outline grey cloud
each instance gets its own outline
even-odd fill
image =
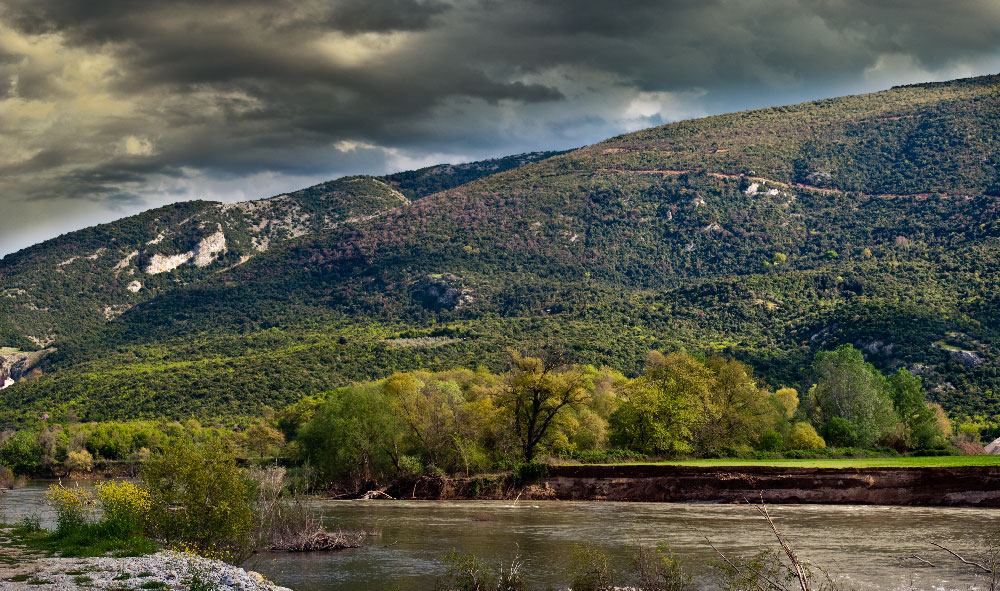
[[[125,0],[0,0],[0,29],[43,44],[0,44],[0,100],[16,101],[18,119],[5,122],[0,152],[21,151],[23,157],[0,157],[0,200],[84,198],[113,205],[174,196],[200,197],[199,186],[216,198],[246,193],[240,178],[265,173],[290,182],[356,172],[381,172],[434,156],[476,158],[536,149],[569,148],[629,130],[680,118],[878,89],[899,81],[1000,68],[1000,5],[987,1],[931,2],[839,0],[706,0],[702,1],[508,0],[219,0],[144,2]],[[336,147],[345,140],[369,147],[345,151]]]

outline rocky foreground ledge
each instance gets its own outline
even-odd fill
[[[41,558],[24,556],[12,565],[0,564],[0,590],[58,591],[79,589],[128,591],[135,590],[190,590],[194,581],[196,588],[224,591],[291,591],[267,580],[260,574],[229,565],[220,561],[172,551],[163,551],[152,555],[123,558],[100,557],[94,558]],[[9,548],[0,548],[1,554]]]

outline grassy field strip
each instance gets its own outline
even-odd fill
[[[610,466],[617,465],[666,465],[712,467],[772,466],[778,467],[827,468],[907,467],[950,467],[973,466],[1000,466],[1000,455],[969,455],[967,456],[905,457],[871,458],[812,459],[743,460],[739,459],[704,459],[657,462],[644,462],[625,464],[601,464]]]

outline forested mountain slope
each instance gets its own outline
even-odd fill
[[[238,415],[357,379],[383,376],[398,368],[503,365],[506,348],[544,343],[567,349],[577,361],[605,364],[633,374],[650,348],[684,347],[696,351],[723,351],[751,363],[774,385],[809,386],[808,362],[817,350],[853,342],[882,368],[908,367],[923,375],[934,397],[954,412],[1000,412],[998,257],[1000,81],[996,76],[898,88],[876,93],[686,121],[618,137],[410,201],[376,179],[353,180],[371,185],[371,204],[333,215],[314,231],[283,241],[228,269],[263,238],[249,233],[211,274],[189,265],[183,285],[149,294],[113,322],[74,332],[43,365],[45,376],[7,388],[2,395],[8,421],[43,408],[74,408],[85,417]],[[30,249],[3,261],[5,290],[13,267],[26,277],[39,263],[27,259]],[[57,316],[31,334],[60,334]],[[219,218],[198,218],[209,237]],[[191,248],[191,242],[173,245],[165,255]],[[85,249],[109,248],[96,236]],[[140,240],[154,240],[159,230],[147,229]]]

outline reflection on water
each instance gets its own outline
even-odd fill
[[[774,547],[765,522],[748,506],[728,505],[645,503],[465,501],[314,501],[311,506],[331,528],[381,528],[381,537],[371,538],[365,548],[329,553],[282,553],[257,556],[245,565],[299,591],[339,591],[432,589],[435,578],[445,571],[440,557],[449,552],[474,553],[492,563],[520,556],[532,581],[542,584],[564,585],[573,544],[589,540],[626,560],[629,546],[666,541],[696,571],[701,588],[709,589],[706,563],[716,557],[703,538],[707,535],[723,552],[746,555],[767,544]],[[1000,511],[978,509],[810,505],[771,505],[771,515],[801,557],[826,568],[832,575],[858,589],[971,589],[976,581],[952,559],[929,544],[932,540],[974,554],[985,535],[1000,528]],[[0,497],[0,510],[6,511],[8,521],[27,510],[44,514],[39,502],[45,486],[33,485]],[[937,565],[934,569],[912,560],[899,559],[917,553]]]

